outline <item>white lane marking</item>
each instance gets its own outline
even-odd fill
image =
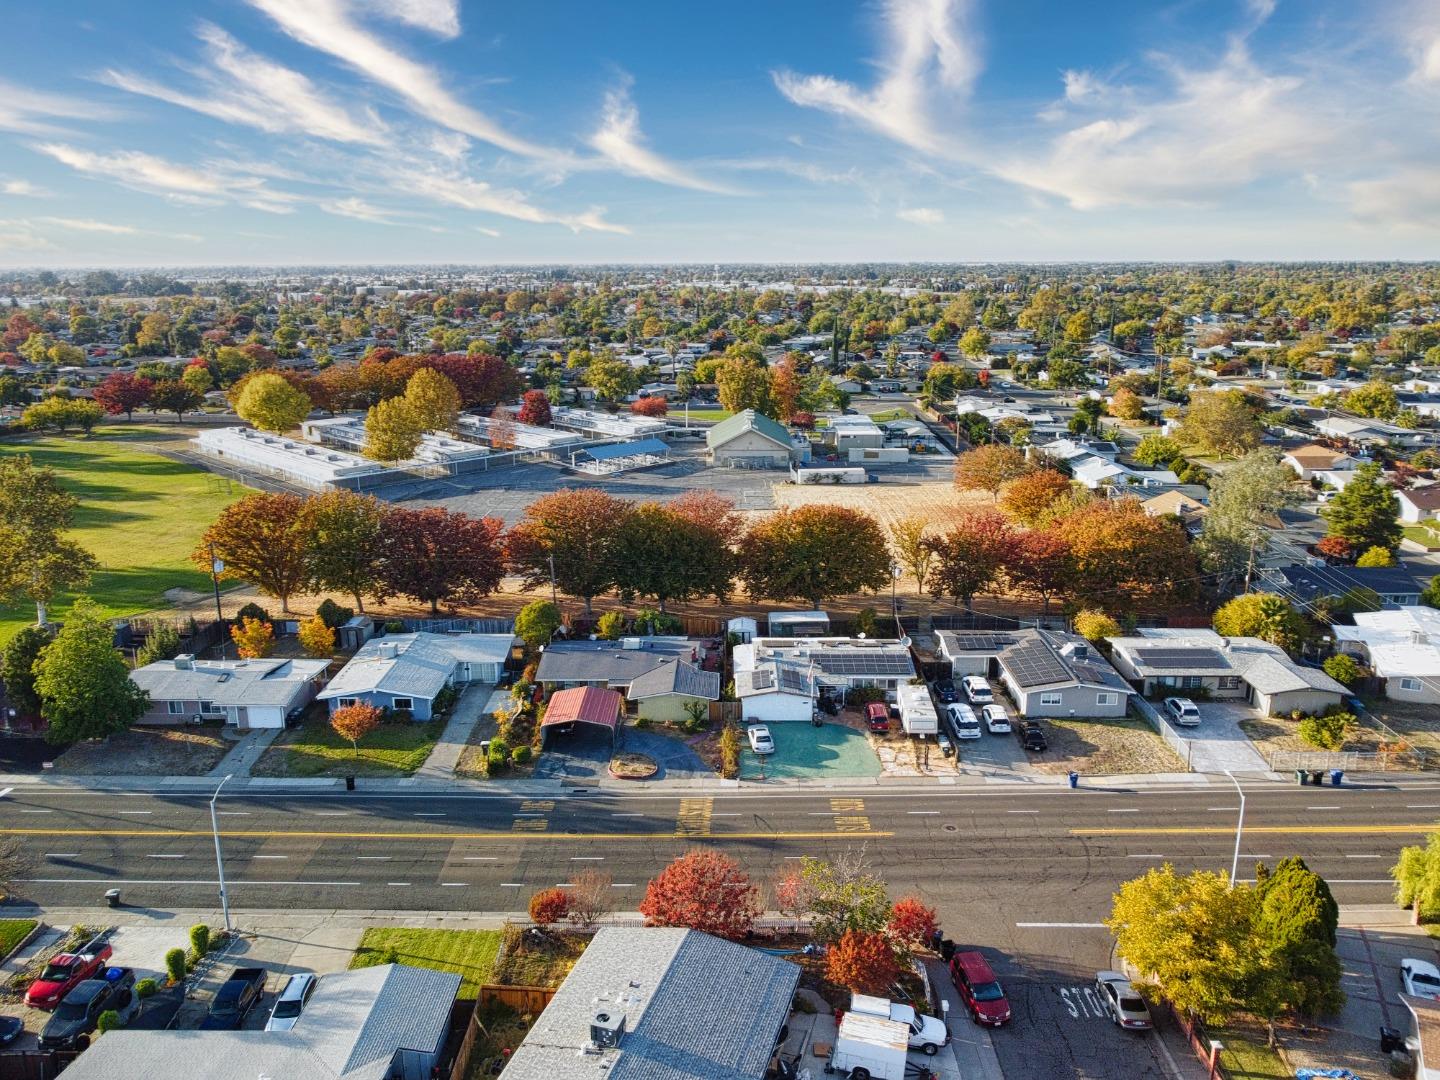
[[[1407,804],[1406,809],[1431,809],[1440,808],[1440,804]]]
[[[341,811],[316,811],[315,816],[349,816],[349,812]]]
[[[440,887],[466,887],[470,883],[462,882],[442,882]]]
[[[14,786],[10,786],[0,790],[0,798],[3,798],[8,795],[14,790]]]
[[[1327,879],[1330,884],[1377,884],[1394,885],[1394,878],[1384,878],[1382,879]]]
[[[737,817],[744,816],[739,813],[731,812],[727,812],[723,813],[713,813],[709,816],[713,818],[720,817]]]
[[[463,861],[497,861],[499,857],[489,856],[466,856]]]
[[[121,810],[116,813],[123,815],[150,815],[154,812],[147,810]]]
[[[609,816],[616,817],[640,817],[644,816],[643,814],[636,812],[638,813],[613,813]]]
[[[1207,811],[1214,812],[1234,812],[1239,810],[1238,806],[1226,806],[1222,807],[1211,807],[1207,808]]]
[[[79,857],[80,853],[44,853],[44,857],[51,858],[66,858]]]
[[[1169,857],[1161,854],[1130,854],[1125,857],[1133,859],[1161,859]]]
[[[938,815],[939,811],[906,811],[907,815],[916,816],[923,816]]]
[[[1005,812],[1012,814],[1037,814],[1041,811],[1032,809],[1016,810],[1012,809]]]
[[[571,888],[575,886],[571,883],[558,883],[553,887],[560,888]]]
[[[523,883],[508,882],[506,883],[500,883],[500,887],[524,887]]]
[[[1016,928],[1104,928],[1106,924],[1097,922],[1092,923],[1080,922],[1016,922]]]
[[[612,883],[612,888],[627,888],[636,887],[634,883]]]
[[[387,856],[357,856],[357,861],[388,861],[393,857]]]
[[[388,882],[387,885],[390,886],[394,886],[407,887],[412,884],[409,882]]]
[[[601,856],[594,857],[571,857],[569,861],[604,861],[605,857]]]
[[[1389,856],[1378,854],[1347,854],[1344,856],[1348,859],[1381,859],[1388,858]]]
[[[1244,853],[1241,858],[1250,859],[1272,859],[1276,857],[1272,854],[1258,853]]]
[[[250,812],[238,811],[217,811],[217,815],[222,816],[250,816]]]
[[[256,855],[251,858],[258,860],[284,860],[290,857],[286,855]]]
[[[1136,813],[1140,812],[1139,808],[1109,808],[1106,812],[1115,813]]]
[[[444,812],[417,812],[412,816],[423,817],[440,817],[447,816]]]
[[[1326,805],[1324,806],[1308,806],[1306,810],[1337,810],[1343,808],[1338,805]]]
[[[514,811],[514,817],[543,817],[548,815],[549,811]]]
[[[808,857],[806,856],[787,856],[783,858],[787,861],[798,861]]]
[[[158,859],[181,859],[187,857],[182,854],[151,854],[147,857]]]
[[[25,883],[66,885],[73,884],[144,885],[186,885],[207,886],[219,884],[216,879],[127,879],[105,878],[47,878],[15,879]],[[367,883],[356,881],[323,881],[301,880],[278,881],[245,879],[231,884],[242,884],[246,886],[312,886],[361,887]]]
[[[55,812],[50,809],[23,809],[19,812],[26,814],[47,814]]]

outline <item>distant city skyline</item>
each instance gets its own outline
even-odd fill
[[[223,0],[130,6],[82,0],[7,14],[7,70],[0,78],[0,265],[11,267],[425,264],[949,262],[1426,259],[1440,257],[1440,5],[1394,0],[1359,8],[1330,0],[1078,5],[1036,0],[882,0],[867,4],[737,2],[712,11],[653,2],[494,7],[448,0]]]

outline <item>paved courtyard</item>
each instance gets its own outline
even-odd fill
[[[766,755],[763,762],[747,748],[741,754],[741,779],[751,781],[766,779],[823,779],[879,776],[880,763],[865,734],[847,726],[827,723],[817,728],[810,723],[792,723],[768,724],[775,744],[775,754]]]

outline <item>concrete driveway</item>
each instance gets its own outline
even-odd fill
[[[647,755],[656,761],[659,769],[653,780],[714,778],[715,774],[693,750],[680,739],[627,726],[620,734],[620,745],[613,748],[610,733],[599,726],[580,723],[571,734],[547,734],[545,747],[537,761],[534,775],[538,779],[600,779],[608,776],[608,763],[616,749]]]
[[[1247,772],[1268,772],[1269,766],[1240,726],[1240,720],[1255,716],[1257,711],[1247,704],[1230,702],[1197,702],[1202,722],[1196,727],[1175,727],[1176,732],[1187,741],[1191,768],[1200,773]]]

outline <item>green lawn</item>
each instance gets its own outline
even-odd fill
[[[1209,1038],[1220,1041],[1224,1047],[1219,1057],[1227,1075],[1234,1080],[1286,1080],[1293,1075],[1286,1067],[1277,1053],[1266,1046],[1263,1035],[1242,1032],[1232,1028],[1211,1028],[1206,1030]]]
[[[425,722],[398,722],[383,724],[359,743],[357,755],[349,742],[333,732],[322,709],[303,724],[282,734],[263,755],[252,770],[252,775],[271,777],[367,776],[380,777],[412,774],[428,757],[445,725],[444,719]]]
[[[690,420],[706,422],[719,422],[728,418],[732,415],[731,411],[719,408],[697,408],[691,407],[688,412]],[[686,411],[683,404],[672,404],[667,417],[671,422],[684,422]]]
[[[86,590],[109,614],[120,616],[165,606],[164,591],[177,587],[204,592],[211,587],[209,575],[193,566],[187,559],[204,530],[224,507],[245,491],[202,470],[138,449],[133,443],[174,437],[174,432],[145,428],[101,429],[91,437],[50,437],[0,446],[0,455],[28,453],[37,465],[55,469],[63,486],[79,498],[72,537],[95,555],[101,567]],[[22,604],[0,609],[0,644],[35,619],[34,605]],[[51,617],[61,621],[69,607],[68,598],[51,606]]]
[[[916,417],[910,410],[895,408],[890,410],[868,414],[875,423],[883,423],[896,420],[912,420]]]
[[[503,933],[497,930],[455,930],[378,927],[366,930],[350,964],[351,969],[392,962],[459,974],[463,980],[459,995],[461,999],[476,999],[480,985],[493,981],[493,970]]]
[[[1440,532],[1427,528],[1422,525],[1407,525],[1402,528],[1405,537],[1432,550],[1440,549]]]
[[[5,957],[23,941],[38,924],[35,920],[21,919],[0,919],[0,958]]]

